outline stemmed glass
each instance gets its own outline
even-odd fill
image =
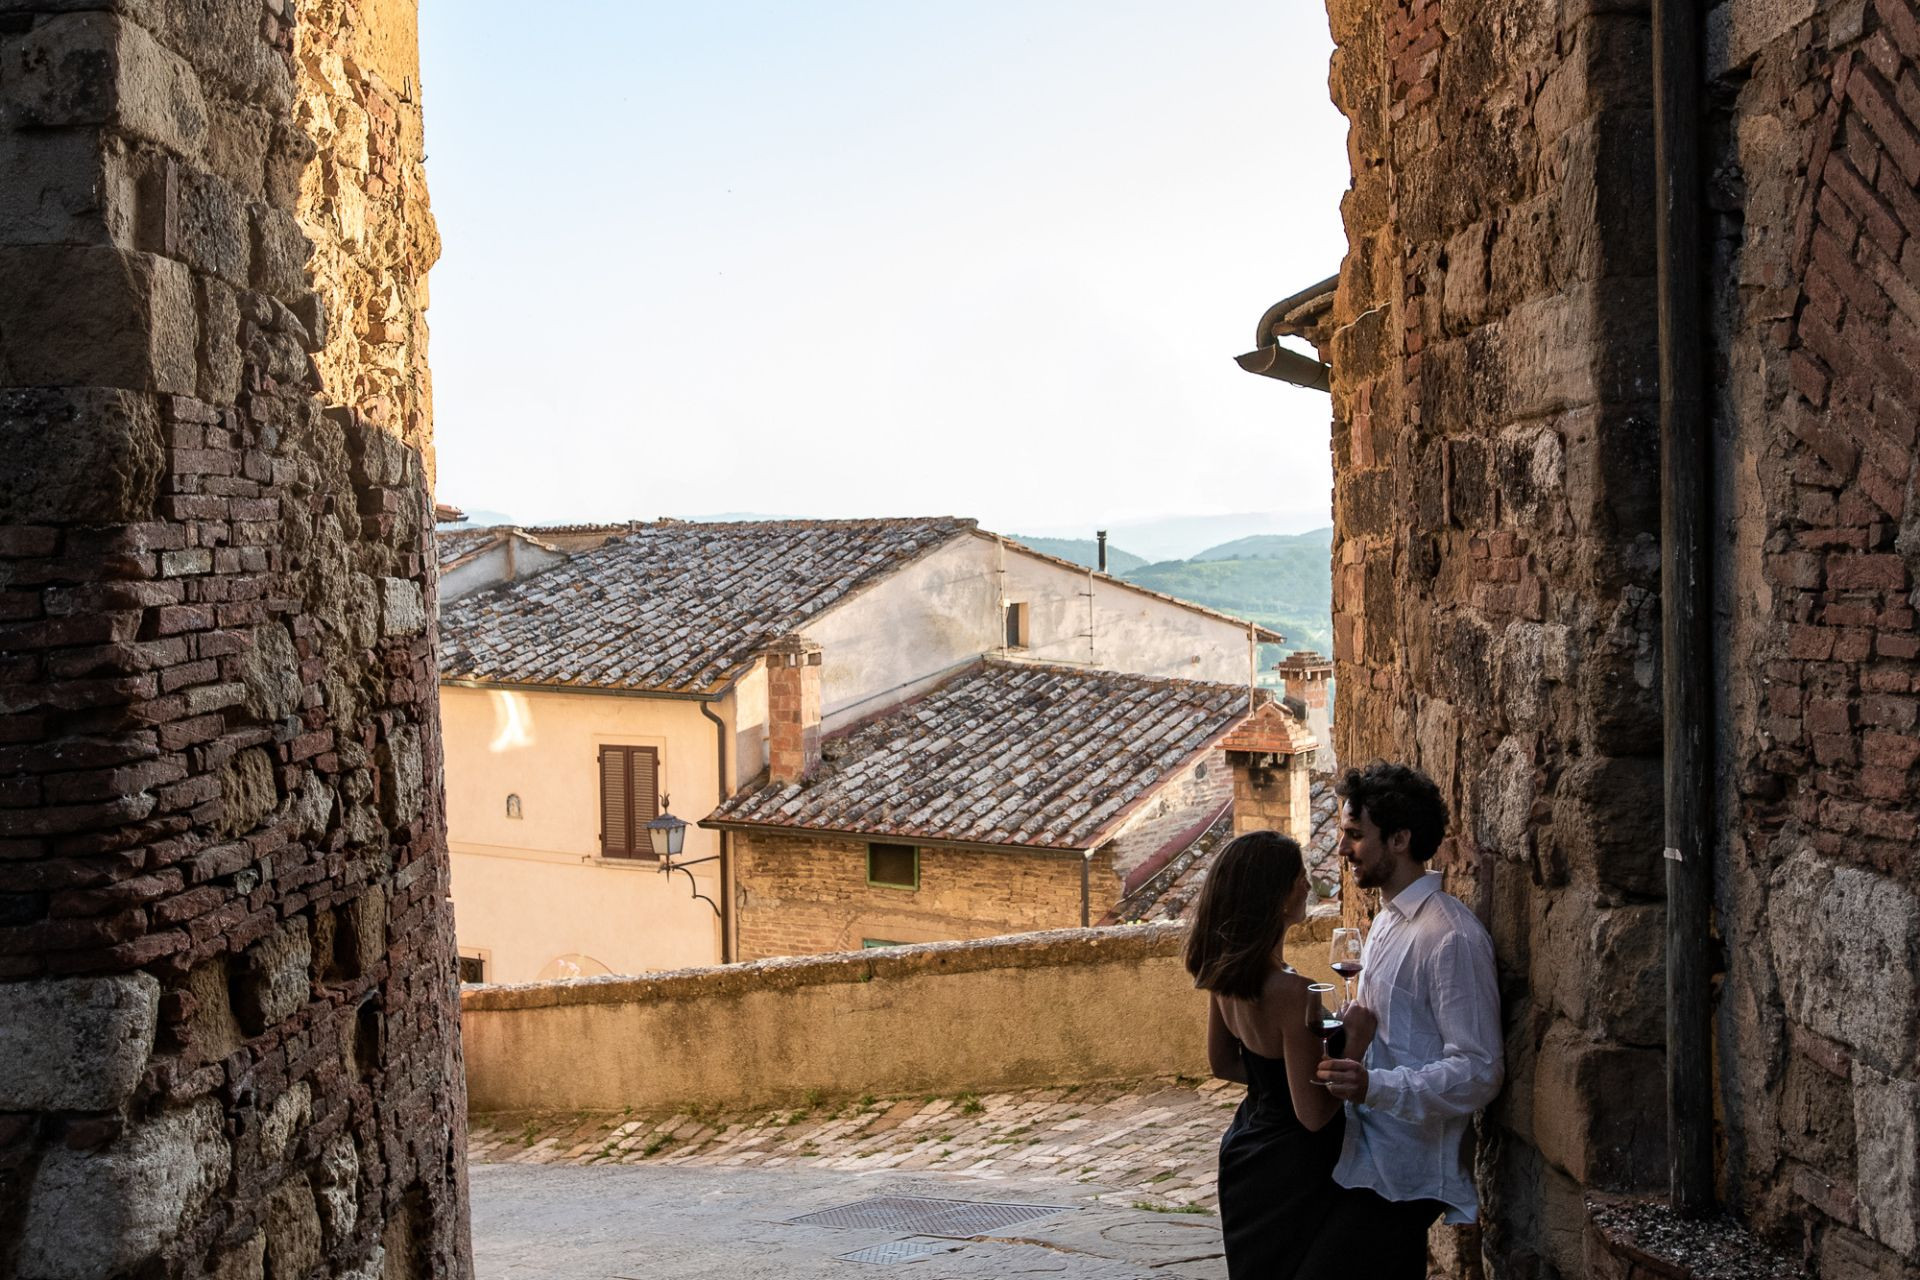
[[[1334,1049],[1334,1041],[1344,1029],[1344,1021],[1337,1011],[1328,1011],[1325,998],[1335,991],[1334,984],[1314,983],[1309,985],[1306,1015],[1308,1028],[1320,1039],[1322,1046],[1322,1061],[1328,1060]],[[1327,1082],[1319,1079],[1316,1074],[1315,1083],[1325,1086]]]
[[[1363,931],[1358,928],[1335,928],[1332,933],[1330,967],[1341,976],[1345,984],[1346,1003],[1354,1001],[1354,981],[1362,971]]]

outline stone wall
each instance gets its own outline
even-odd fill
[[[1437,778],[1457,817],[1438,864],[1494,931],[1506,1004],[1508,1086],[1480,1133],[1485,1239],[1434,1237],[1450,1270],[1472,1270],[1481,1242],[1503,1276],[1580,1276],[1587,1191],[1664,1191],[1657,402],[1650,37],[1647,4],[1483,0],[1331,0],[1334,98],[1349,119],[1354,184],[1342,203],[1349,239],[1334,315],[1336,746],[1343,761],[1409,757]],[[1724,788],[1715,881],[1726,971],[1717,988],[1723,1188],[1727,1199],[1776,1245],[1844,1274],[1901,1274],[1916,1263],[1916,1028],[1915,697],[1913,431],[1920,312],[1915,179],[1920,177],[1920,14],[1904,0],[1731,0],[1712,8],[1708,194],[1713,207],[1721,637],[1714,673]]]
[[[1718,1017],[1729,1193],[1756,1225],[1830,1275],[1911,1275],[1920,1270],[1920,842],[1915,766],[1920,756],[1920,632],[1915,623],[1920,511],[1913,494],[1920,362],[1920,9],[1906,0],[1801,3],[1729,6],[1714,29],[1715,339],[1729,376],[1717,389],[1726,550],[1717,568],[1724,617],[1724,830],[1719,893],[1727,969]]]
[[[1560,5],[1541,0],[1332,0],[1334,99],[1348,118],[1354,183],[1342,206],[1350,243],[1334,305],[1336,753],[1343,762],[1409,758],[1437,780],[1456,818],[1436,864],[1494,931],[1505,1006],[1508,1086],[1490,1111],[1481,1149],[1485,1245],[1507,1275],[1580,1275],[1584,1189],[1640,1190],[1665,1185],[1662,1032],[1656,386],[1646,14],[1633,4]],[[1440,1230],[1440,1254],[1473,1259],[1476,1242]]]
[[[8,460],[0,493],[0,1276],[415,1276],[468,1275],[462,1108],[436,713],[423,393],[391,417],[364,390],[418,385],[418,292],[405,292],[384,319],[411,334],[395,376],[343,374],[371,352],[334,292],[315,292],[310,255],[328,278],[418,281],[428,240],[334,234],[309,165],[348,146],[306,132],[321,114],[343,120],[379,64],[354,42],[355,15],[389,36],[411,29],[411,4],[299,9],[281,0],[201,3],[0,1],[0,435]],[[364,168],[322,166],[329,196],[418,176],[417,112],[411,130],[374,120]],[[315,90],[304,63],[328,50],[354,65],[347,98]],[[369,227],[423,221],[418,182],[369,216]]]
[[[748,960],[859,949],[867,938],[905,943],[975,938],[1080,925],[1082,862],[1080,855],[993,848],[921,847],[918,890],[869,885],[867,881],[868,843],[858,838],[737,831],[733,835],[739,959]],[[1091,919],[1099,920],[1118,902],[1120,887],[1109,852],[1096,853],[1088,872]]]
[[[465,990],[461,1007],[472,1104],[475,1111],[673,1109],[789,1103],[808,1097],[972,1092],[1051,1084],[1205,1074],[1206,996],[1195,990],[1181,962],[1185,926],[1163,924],[1047,933],[630,977],[609,977]]]

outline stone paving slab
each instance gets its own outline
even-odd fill
[[[818,1166],[725,1167],[649,1161],[645,1164],[547,1167],[483,1162],[470,1168],[476,1273],[480,1280],[692,1280],[708,1276],[739,1280],[855,1280],[862,1276],[941,1280],[1040,1275],[1107,1280],[1225,1280],[1217,1218],[1209,1214],[1167,1214],[1135,1208],[1132,1192],[1085,1184],[886,1169],[860,1172]],[[794,1222],[803,1215],[877,1196],[908,1196],[1060,1206],[1056,1211],[977,1236],[941,1238],[875,1228],[837,1228]],[[912,1261],[879,1265],[847,1259],[846,1254],[896,1242],[931,1246],[939,1251]]]
[[[979,1180],[1097,1186],[1158,1210],[1214,1211],[1217,1143],[1242,1093],[1238,1085],[1182,1078],[990,1094],[842,1101],[750,1112],[645,1116],[627,1114],[473,1116],[468,1156],[475,1167],[494,1164],[804,1170],[943,1174]]]

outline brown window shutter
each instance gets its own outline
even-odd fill
[[[633,827],[630,817],[630,788],[628,784],[627,748],[602,746],[600,752],[601,836],[603,856],[614,857],[627,856],[631,843]]]
[[[601,746],[600,751],[601,837],[603,857],[651,857],[651,846],[645,830],[646,824],[659,815],[658,754],[652,747]]]
[[[636,853],[650,854],[651,848],[643,827],[659,815],[658,759],[652,748],[631,748],[631,789]]]

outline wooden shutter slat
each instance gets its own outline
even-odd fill
[[[600,750],[601,832],[603,856],[625,856],[630,847],[632,828],[627,752],[624,748],[603,746]]]
[[[652,749],[637,749],[633,752],[632,793],[634,799],[635,831],[640,831],[644,824],[659,816],[658,760]],[[640,851],[645,852],[651,850],[648,845]]]

